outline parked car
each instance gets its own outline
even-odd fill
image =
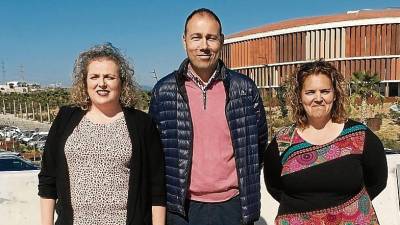
[[[11,155],[21,157],[23,156],[18,152],[5,151],[1,150],[0,152],[0,156],[4,156]]]
[[[26,144],[33,139],[37,140],[39,138],[44,135],[48,135],[48,132],[35,132],[37,133],[33,133],[30,137],[24,138],[22,138],[21,142],[25,144]]]
[[[16,138],[19,142],[20,141],[24,138],[28,138],[32,136],[35,131],[33,130],[24,130],[26,131],[22,131],[20,135]]]
[[[13,155],[0,155],[0,171],[14,171],[33,170],[38,170],[41,168],[37,165],[33,164],[33,163],[23,159],[23,158]]]
[[[38,142],[36,146],[36,150],[37,149],[41,151],[44,151],[44,148],[46,141],[42,141],[44,142]]]
[[[9,127],[4,127],[1,131],[2,134],[6,137],[11,137],[17,133],[20,133],[21,132],[19,128],[14,126],[7,126]]]
[[[37,135],[37,132],[32,132],[34,133],[30,133],[23,135],[23,136],[20,140],[21,142],[25,144],[35,135]]]
[[[39,142],[45,142],[47,139],[47,135],[37,135],[28,142],[27,145],[32,147],[36,147]]]

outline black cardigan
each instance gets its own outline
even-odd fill
[[[127,210],[127,225],[145,225],[152,224],[152,206],[165,206],[165,189],[164,166],[164,159],[161,145],[157,129],[149,116],[145,113],[135,109],[129,108],[124,108],[123,110],[131,141],[134,155],[130,163],[129,189],[128,193]],[[45,198],[56,199],[56,209],[58,217],[55,225],[73,225],[73,213],[70,196],[70,189],[68,167],[65,156],[64,150],[65,142],[86,112],[77,107],[62,107],[54,121],[50,129],[42,158],[42,166],[39,175],[39,196]]]

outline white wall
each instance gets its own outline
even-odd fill
[[[0,172],[0,225],[40,225],[40,209],[37,187],[38,181],[37,177],[38,171],[20,171],[16,172]]]
[[[379,221],[380,221],[381,225],[400,225],[400,216],[399,201],[399,197],[398,176],[400,179],[400,169],[398,172],[396,169],[397,166],[400,166],[400,154],[394,155],[387,155],[388,165],[388,179],[387,186],[381,194],[376,197],[373,201],[373,205],[377,213]]]
[[[37,195],[37,177],[38,171],[27,171],[23,172],[0,172],[0,225],[40,225],[40,217],[39,198]],[[387,187],[373,202],[375,208],[377,212],[381,225],[400,225],[400,219],[399,200],[397,184],[396,166],[400,163],[400,155],[388,155],[389,177]],[[262,219],[255,225],[272,225],[277,212],[278,204],[267,192],[264,184],[262,184],[262,207],[261,211]],[[261,179],[263,181],[263,175]]]

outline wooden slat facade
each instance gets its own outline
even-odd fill
[[[385,82],[399,82],[400,78],[400,24],[376,24],[368,25],[312,30],[283,34],[225,44],[222,51],[221,57],[228,67],[233,68],[242,68],[237,71],[248,75],[253,79],[260,88],[276,87],[286,80],[289,75],[293,74],[296,68],[301,62],[323,58],[331,62],[349,79],[352,73],[359,71],[367,71],[378,74],[381,80]]]

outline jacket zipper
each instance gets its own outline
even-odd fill
[[[202,90],[203,104],[203,109],[206,110],[207,99],[207,95],[206,90]]]

